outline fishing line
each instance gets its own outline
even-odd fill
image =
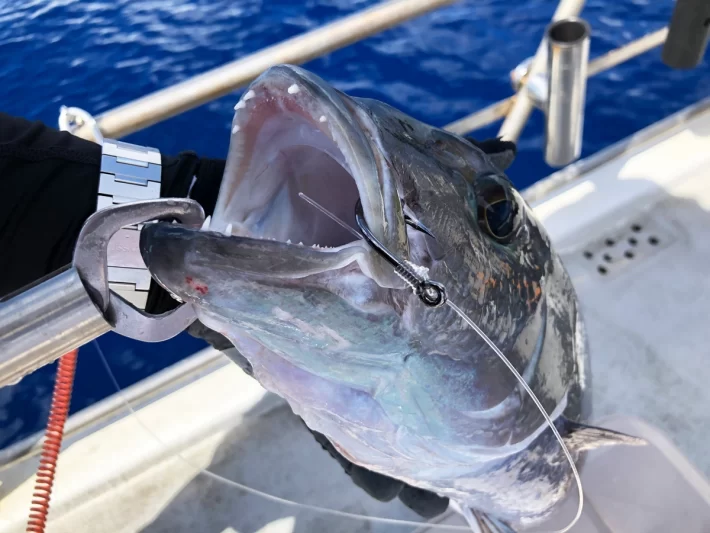
[[[484,332],[464,311],[448,298],[443,301],[480,336],[506,366],[525,390],[543,416],[559,444],[569,464],[575,479],[579,496],[578,506],[576,514],[572,521],[563,529],[555,530],[549,533],[567,533],[580,519],[583,511],[584,503],[584,494],[581,479],[572,456],[564,441],[544,407],[530,387],[514,366],[491,339]],[[304,194],[300,191],[299,196],[343,227],[348,226],[344,221],[340,220],[332,213]],[[417,281],[418,276],[407,271],[407,266],[400,262],[400,266],[395,267],[395,271],[405,280],[416,293],[417,289],[412,280]],[[372,236],[373,242],[357,233],[351,227],[350,231],[358,235],[377,252],[394,260],[396,258]],[[361,226],[361,230],[367,234],[370,233],[368,228]],[[471,523],[470,514],[464,515],[469,523]]]
[[[319,204],[302,192],[298,192],[298,196],[305,201],[315,208],[320,211],[349,232],[359,239],[364,240],[363,236],[349,225],[343,221],[334,214],[321,205]]]
[[[267,493],[229,479],[194,464],[177,451],[174,455],[195,470],[213,479],[224,483],[235,488],[270,501],[287,506],[342,518],[373,522],[392,525],[419,527],[425,526],[434,529],[471,532],[469,526],[441,525],[436,523],[370,516],[362,514],[354,513],[308,504],[298,502]],[[93,340],[96,349],[112,383],[119,395],[122,402],[141,427],[153,438],[167,450],[168,445],[144,424],[139,415],[125,396],[115,375],[112,371],[107,359],[97,340]]]
[[[550,533],[567,533],[578,522],[582,514],[584,504],[582,482],[574,461],[569,450],[550,417],[537,397],[524,379],[509,360],[495,344],[479,327],[473,320],[449,299],[445,303],[464,320],[489,346],[506,366],[511,371],[533,401],[545,419],[562,449],[570,466],[576,481],[579,497],[578,509],[574,518],[566,527],[560,530],[556,530]]]
[[[294,501],[261,491],[229,479],[194,464],[177,451],[175,456],[196,471],[204,474],[208,477],[263,499],[287,506],[332,516],[383,524],[419,527],[423,526],[433,529],[471,532],[474,526],[472,522],[472,513],[465,508],[463,514],[471,526],[442,525],[431,522],[413,521],[364,515]],[[567,533],[580,520],[584,503],[582,482],[572,456],[552,420],[535,394],[524,379],[498,347],[464,311],[448,298],[445,303],[470,327],[479,335],[513,374],[537,407],[560,445],[575,478],[579,496],[577,513],[569,525],[562,529],[549,533]],[[94,344],[111,381],[116,389],[122,402],[144,430],[162,446],[168,448],[167,444],[144,424],[140,417],[124,394],[98,342],[94,340]],[[302,193],[298,193],[301,198],[359,238],[365,240],[362,235],[332,213]]]

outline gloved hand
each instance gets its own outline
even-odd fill
[[[408,507],[424,518],[430,519],[444,512],[448,507],[449,500],[434,493],[411,486],[401,481],[369,470],[351,462],[340,454],[326,436],[312,430],[306,426],[318,442],[341,466],[355,484],[377,500],[385,502],[397,498]],[[196,176],[190,192],[190,197],[198,201],[209,216],[213,212],[224,167],[224,161],[212,160],[198,160],[194,153],[185,152],[176,158],[164,160],[163,181],[171,184],[163,196],[187,196],[188,184],[193,183],[192,176]],[[226,337],[208,328],[198,321],[188,328],[188,333],[206,341],[216,349],[224,352],[249,375],[253,376],[251,364],[232,344]],[[515,144],[497,139],[491,139],[480,142],[472,138],[466,138],[472,143],[487,153],[493,162],[502,168],[508,167],[509,159],[515,156]],[[175,307],[177,303],[158,284],[152,284],[147,311],[154,313],[161,313]]]
[[[304,423],[306,427],[314,436],[316,440],[343,468],[357,486],[379,501],[389,501],[397,497],[416,513],[425,518],[431,518],[444,512],[448,506],[448,499],[440,497],[434,493],[415,488],[395,479],[368,470],[352,463],[340,454],[324,435],[310,430]],[[164,157],[162,181],[165,185],[161,196],[184,197],[188,195],[202,205],[207,215],[211,215],[214,209],[224,167],[224,161],[212,160],[200,160],[193,152],[184,152],[175,157]],[[227,338],[196,321],[187,330],[192,336],[203,339],[216,349],[223,352],[252,377],[252,367],[246,358],[238,352]],[[150,313],[162,313],[174,308],[179,304],[163,289],[152,280],[146,311]]]
[[[351,462],[341,455],[324,435],[310,429],[304,422],[304,426],[313,434],[316,440],[341,466],[351,478],[354,484],[379,501],[386,502],[398,497],[404,504],[421,516],[427,519],[432,518],[444,512],[448,506],[448,499],[439,496],[432,492],[416,488],[396,479],[370,471]],[[188,332],[193,336],[204,339],[216,349],[223,352],[249,375],[252,376],[252,367],[246,358],[238,352],[226,337],[208,328],[198,321],[188,328]]]
[[[416,488],[396,479],[370,471],[349,461],[338,452],[326,436],[310,429],[304,422],[304,426],[313,434],[316,440],[341,466],[351,478],[354,484],[379,501],[385,502],[390,501],[397,497],[408,507],[421,516],[427,519],[437,516],[445,511],[448,506],[448,498],[443,498],[432,492]],[[248,375],[252,376],[252,367],[246,358],[238,352],[227,338],[197,321],[186,330],[193,336],[204,339],[216,349],[225,352],[229,358],[242,368]]]

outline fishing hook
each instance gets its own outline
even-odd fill
[[[427,278],[414,270],[410,264],[398,258],[387,249],[374,235],[370,230],[365,220],[361,201],[358,199],[355,209],[355,219],[365,241],[394,268],[395,273],[409,285],[417,296],[426,306],[434,308],[442,306],[447,300],[446,290],[443,285]],[[432,235],[427,229],[425,233]]]

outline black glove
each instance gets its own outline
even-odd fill
[[[304,422],[304,426],[312,433],[321,447],[331,455],[351,478],[354,484],[379,501],[386,502],[398,497],[408,507],[421,516],[427,519],[432,518],[444,512],[448,506],[448,498],[443,498],[432,492],[413,487],[393,478],[370,471],[349,461],[338,452],[330,441],[322,434],[311,430]],[[251,365],[245,357],[238,352],[227,338],[197,321],[187,329],[191,335],[207,341],[216,349],[220,351],[227,351],[228,357],[243,369],[248,375],[253,377]]]
[[[438,495],[432,492],[411,486],[399,480],[374,472],[350,462],[340,454],[325,436],[312,430],[306,426],[322,447],[326,451],[336,460],[351,478],[354,484],[379,501],[386,502],[398,497],[402,503],[421,516],[426,519],[434,518],[448,509],[449,499]]]
[[[398,497],[405,505],[424,518],[430,519],[444,512],[448,506],[448,498],[443,498],[432,492],[416,488],[396,479],[370,471],[349,461],[339,453],[325,435],[312,430],[304,422],[304,426],[313,434],[316,440],[341,466],[351,478],[354,484],[379,501],[386,502]],[[227,351],[228,357],[243,369],[248,375],[253,377],[252,367],[246,358],[238,352],[227,338],[197,321],[186,330],[192,335],[205,340],[219,351]]]

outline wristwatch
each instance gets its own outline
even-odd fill
[[[160,199],[161,181],[161,155],[157,149],[104,138],[103,140],[97,206],[97,211],[113,205],[144,200]],[[141,310],[145,310],[151,280],[151,276],[143,260],[139,250],[140,225],[125,226],[110,240],[108,247],[108,274],[109,288]]]
[[[97,206],[97,211],[113,205],[137,201],[159,199],[161,190],[161,155],[157,149],[104,138],[95,118],[82,108],[61,106],[59,120],[59,129],[75,134],[80,126],[86,126],[96,142],[102,146],[102,151]],[[108,274],[109,288],[139,309],[145,310],[151,279],[150,274],[140,254],[139,245],[140,230],[144,224],[123,227],[111,239],[108,246]]]

